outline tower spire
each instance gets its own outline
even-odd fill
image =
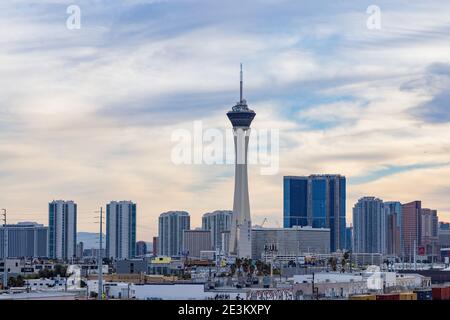
[[[242,105],[243,101],[243,73],[242,62],[240,65],[240,102]]]

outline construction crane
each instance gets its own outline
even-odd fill
[[[267,218],[264,218],[261,224],[259,225],[253,225],[258,228],[263,228],[264,224],[267,222]]]
[[[266,222],[267,222],[267,218],[265,217],[263,220],[263,221],[260,226],[263,227]]]

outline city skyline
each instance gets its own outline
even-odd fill
[[[161,212],[181,210],[191,213],[192,225],[201,226],[202,214],[220,209],[232,210],[234,165],[174,165],[170,158],[170,133],[179,128],[192,129],[193,121],[201,120],[205,125],[224,130],[230,126],[223,114],[237,98],[237,67],[242,61],[246,69],[246,95],[259,115],[254,128],[276,128],[280,130],[280,171],[274,176],[260,176],[257,164],[249,167],[249,187],[253,224],[259,224],[267,217],[267,226],[283,225],[283,175],[339,174],[347,177],[346,221],[352,221],[351,206],[364,196],[375,196],[387,201],[409,202],[421,199],[424,207],[436,209],[441,220],[450,221],[450,144],[450,134],[446,87],[450,82],[450,54],[446,40],[448,4],[430,1],[425,4],[403,4],[379,0],[383,19],[381,30],[367,30],[365,7],[352,4],[306,4],[286,0],[282,8],[272,4],[241,4],[237,13],[233,1],[222,4],[197,1],[188,10],[179,2],[142,1],[124,6],[124,0],[108,4],[79,1],[83,19],[80,30],[68,30],[65,25],[66,5],[42,1],[46,13],[29,4],[31,0],[12,5],[0,3],[0,16],[4,24],[0,59],[2,71],[0,107],[0,157],[1,208],[8,208],[8,222],[33,221],[47,225],[49,200],[70,199],[77,203],[78,231],[98,232],[94,212],[113,199],[130,199],[138,205],[137,239],[150,241],[158,232],[157,219]],[[13,39],[6,29],[16,30]],[[270,15],[273,20],[268,24],[265,18]]]

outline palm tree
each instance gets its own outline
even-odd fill
[[[341,272],[345,273],[343,272],[345,272],[345,267],[347,263],[347,260],[343,257],[341,260]]]
[[[262,271],[262,262],[259,260],[258,259],[255,263],[256,271],[257,271],[257,275],[260,275]]]
[[[235,263],[237,268],[240,269],[242,264],[242,260],[240,258],[236,258],[236,259]]]
[[[255,270],[255,266],[254,265],[250,265],[249,271],[251,276],[252,275],[253,275]]]
[[[234,264],[233,263],[230,267],[230,275],[233,276],[234,276],[234,275],[236,272],[236,265]]]
[[[335,257],[330,257],[328,261],[328,262],[332,269],[332,271],[336,271],[337,269],[337,261]]]
[[[246,275],[248,273],[249,269],[249,262],[247,258],[245,258],[242,264],[243,271]]]

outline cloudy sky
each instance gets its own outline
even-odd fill
[[[280,167],[277,175],[261,175],[259,165],[249,167],[249,184],[253,221],[258,224],[267,216],[268,225],[282,225],[282,175],[306,175],[316,173],[340,173],[348,178],[347,218],[351,223],[351,207],[359,197],[367,195],[404,202],[422,200],[423,206],[437,209],[441,220],[450,220],[450,16],[450,2],[444,0],[408,1],[354,0],[316,1],[260,0],[247,1],[145,0],[14,0],[0,2],[0,206],[8,209],[10,222],[30,220],[47,224],[48,202],[54,199],[71,199],[79,203],[78,230],[97,231],[94,211],[111,200],[132,200],[138,203],[138,239],[149,240],[157,233],[157,217],[162,211],[185,210],[191,213],[193,226],[199,226],[203,212],[232,208],[233,165],[175,165],[171,158],[173,131],[180,129],[192,130],[194,121],[201,121],[204,127],[223,129],[230,127],[225,114],[238,99],[239,62],[245,63],[245,96],[257,115],[252,127],[256,129],[277,129],[280,133]],[[81,11],[81,29],[67,29],[67,6],[77,4]],[[376,4],[381,10],[381,29],[369,29],[367,7]]]

